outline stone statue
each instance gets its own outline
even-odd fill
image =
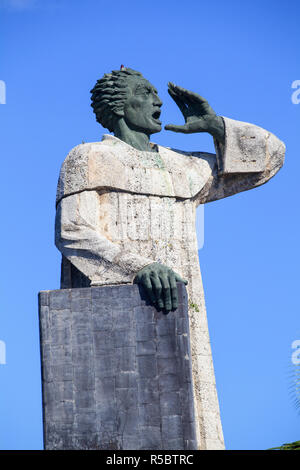
[[[162,103],[155,88],[138,72],[123,67],[99,79],[92,91],[92,105],[97,121],[115,135],[104,135],[102,141],[78,145],[69,154],[62,165],[57,192],[56,245],[63,254],[61,288],[83,287],[137,282],[145,288],[151,302],[166,313],[177,308],[177,281],[186,283],[188,292],[195,407],[198,425],[198,440],[203,448],[221,449],[224,445],[214,376],[201,275],[199,265],[195,224],[196,207],[201,204],[223,198],[262,185],[278,172],[284,161],[285,146],[275,135],[255,125],[217,116],[205,99],[195,93],[170,83],[167,89],[184,116],[185,125],[166,125],[165,130],[184,133],[209,132],[214,140],[216,154],[197,152],[187,152],[159,146],[150,142],[150,135],[161,131],[160,115]]]

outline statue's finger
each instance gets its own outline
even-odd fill
[[[186,113],[187,109],[186,103],[182,100],[183,99],[171,90],[169,88],[168,92],[171,97],[175,102],[183,114],[185,118],[186,117]]]
[[[182,277],[176,273],[174,274],[176,281],[181,282],[183,282],[186,286],[188,283],[188,281],[183,279],[184,278],[180,278]]]
[[[164,303],[162,297],[162,285],[160,279],[156,273],[153,273],[150,277],[152,285],[152,288],[155,296],[155,300],[157,305],[160,309],[163,309],[164,307]]]
[[[181,95],[185,94],[188,90],[184,89],[184,88],[177,85],[172,82],[169,82],[168,85],[168,89],[174,93]]]
[[[185,118],[186,119],[189,114],[194,111],[196,115],[197,114],[210,114],[214,115],[215,113],[209,104],[206,99],[194,92],[185,89],[176,85],[172,85],[172,87],[169,86],[168,91],[169,94],[176,103],[182,112]]]
[[[171,311],[172,307],[171,297],[171,293],[168,275],[166,274],[165,274],[160,277],[163,291],[164,305],[164,307],[166,311],[167,312]]]
[[[176,86],[178,85],[172,85],[174,86],[168,88],[168,92],[175,101],[175,97],[179,100],[185,105],[183,106],[190,106],[197,100],[195,100],[193,92],[190,92],[181,87]]]
[[[178,125],[169,124],[164,127],[165,130],[171,130],[169,131],[184,133],[188,133],[188,131],[185,125],[178,126]]]
[[[178,307],[178,291],[175,277],[174,273],[171,273],[169,276],[170,289],[171,293],[172,306],[172,310],[176,310]]]
[[[146,291],[148,297],[151,302],[151,303],[155,303],[156,299],[155,294],[154,294],[152,285],[149,274],[144,274],[142,278],[142,282],[141,282]]]
[[[188,90],[184,88],[169,82],[169,89],[172,90],[173,93],[177,93],[180,96],[184,96],[188,97],[191,101],[204,104],[208,104],[207,100],[203,97],[197,93],[194,92],[190,90]]]

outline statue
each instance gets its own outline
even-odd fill
[[[62,165],[57,192],[56,245],[62,254],[62,288],[137,283],[144,287],[151,303],[166,314],[177,308],[177,282],[185,282],[188,292],[195,407],[198,425],[198,441],[203,443],[202,448],[224,448],[209,339],[203,289],[199,265],[195,227],[196,206],[265,184],[283,166],[285,146],[276,136],[258,126],[218,116],[204,98],[172,83],[168,83],[168,91],[185,118],[185,125],[166,125],[165,130],[184,133],[207,132],[214,138],[216,154],[176,150],[151,143],[150,136],[161,130],[160,116],[162,103],[155,88],[139,72],[123,67],[99,79],[92,91],[92,105],[97,121],[115,135],[104,135],[102,141],[78,145],[71,151]]]

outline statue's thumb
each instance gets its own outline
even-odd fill
[[[186,285],[188,284],[188,281],[181,278],[181,275],[180,277],[177,273],[175,276],[175,277],[177,281],[182,282]]]
[[[170,124],[164,127],[165,130],[168,130],[176,132],[186,132],[186,130],[185,126],[181,126]]]

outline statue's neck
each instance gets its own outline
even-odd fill
[[[156,146],[152,147],[150,143],[150,139],[149,135],[139,131],[130,129],[122,118],[115,127],[114,132],[115,137],[116,137],[130,145],[138,150],[143,151],[151,152],[156,151]]]

